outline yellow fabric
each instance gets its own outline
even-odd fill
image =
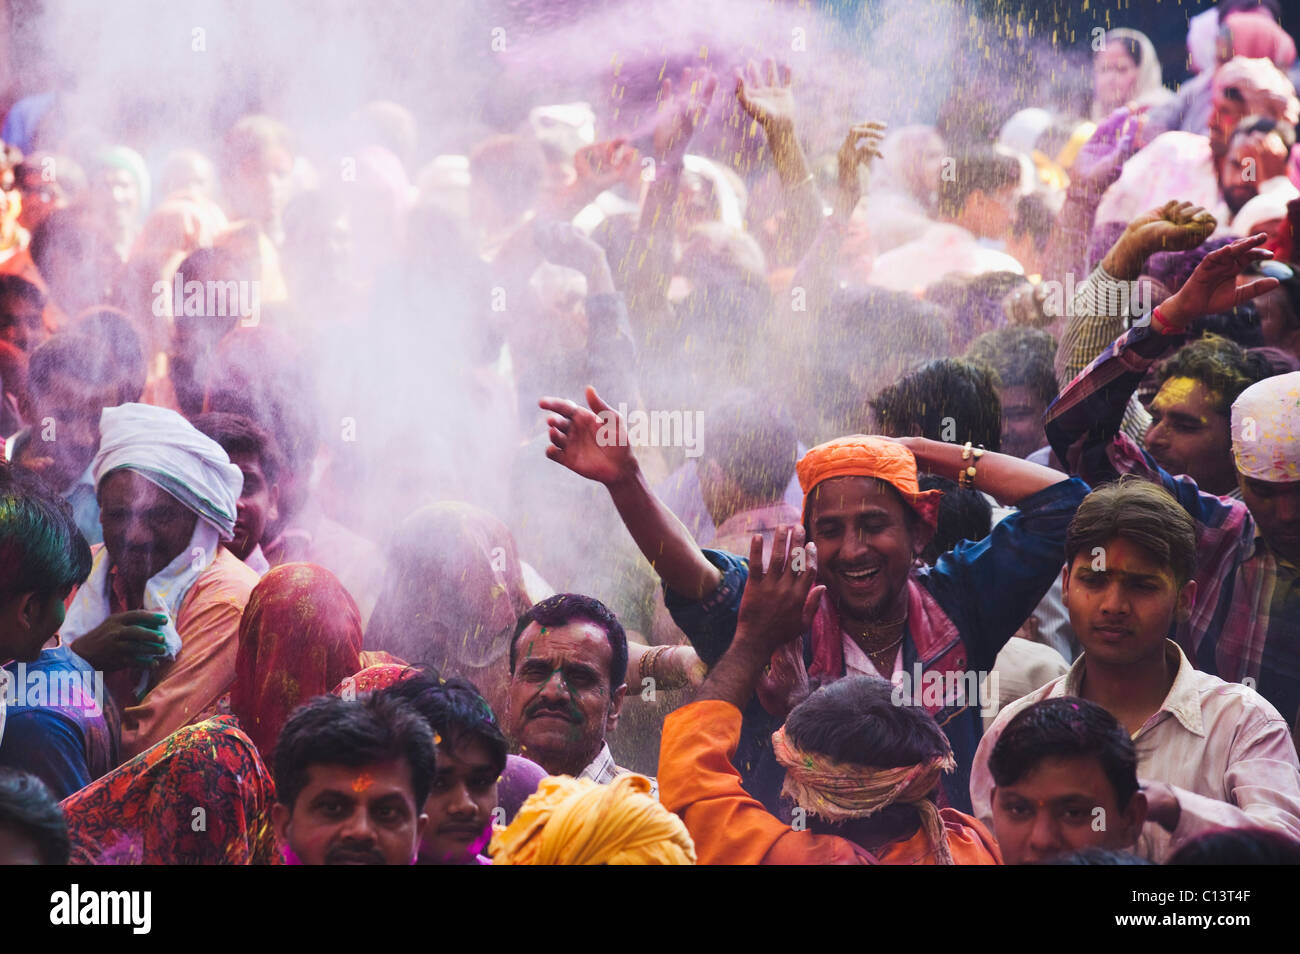
[[[642,776],[629,773],[604,786],[591,780],[557,776],[543,778],[536,792],[528,798],[509,827],[495,831],[489,850],[495,864],[570,865],[599,864],[696,864],[694,844],[683,822],[650,795],[650,782]]]
[[[917,765],[880,769],[835,761],[818,754],[800,750],[789,741],[782,726],[772,736],[774,753],[778,762],[787,770],[782,793],[807,812],[831,822],[867,818],[891,804],[912,804],[921,817],[922,827],[942,864],[953,864],[938,806],[929,797],[939,782],[942,774],[953,771],[956,764],[951,752]]]

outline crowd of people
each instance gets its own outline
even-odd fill
[[[928,126],[800,110],[800,74],[780,60],[696,61],[663,71],[654,108],[636,129],[584,102],[534,104],[522,122],[466,131],[460,151],[431,154],[414,112],[390,100],[366,102],[342,120],[337,155],[303,147],[290,117],[246,114],[206,143],[167,149],[88,124],[71,87],[18,99],[0,132],[0,864],[1225,864],[1300,863],[1300,66],[1275,0],[1224,0],[1191,22],[1187,53],[1197,73],[1174,89],[1144,33],[1116,27],[1091,39],[1089,96],[1052,96],[987,123],[963,121],[959,89]]]

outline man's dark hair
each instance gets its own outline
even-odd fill
[[[1191,579],[1197,563],[1195,526],[1189,514],[1163,487],[1136,475],[1126,475],[1119,480],[1097,487],[1081,502],[1068,528],[1065,547],[1067,567],[1079,553],[1090,553],[1118,537],[1142,547],[1162,564],[1171,568],[1179,586]]]
[[[472,683],[467,680],[456,678],[441,681],[421,672],[396,683],[382,692],[406,702],[426,719],[441,744],[454,751],[463,741],[478,740],[487,748],[495,770],[499,774],[505,770],[508,744],[491,708]]]
[[[1058,391],[1054,362],[1057,346],[1051,335],[1043,330],[1018,326],[1008,326],[980,335],[968,348],[964,358],[987,366],[995,372],[1000,387],[1026,387],[1034,397],[1047,404],[1056,398]]]
[[[1136,750],[1128,733],[1112,714],[1097,704],[1081,698],[1063,697],[1042,700],[1026,707],[1008,722],[989,756],[989,770],[998,788],[1014,785],[1033,771],[1047,758],[1096,758],[1115,792],[1117,805],[1125,809],[1139,789]]]
[[[881,391],[870,403],[884,434],[891,437],[918,436],[963,444],[968,441],[995,452],[1000,448],[1001,426],[1001,404],[994,375],[987,367],[964,360],[946,358],[929,362]]]
[[[838,680],[812,693],[789,714],[784,727],[787,738],[797,749],[818,754],[839,762],[884,769],[919,764],[950,752],[948,740],[933,718],[921,707],[894,704],[892,683],[879,677],[856,676]]]
[[[7,830],[35,843],[42,863],[46,865],[67,865],[70,857],[70,842],[63,813],[57,800],[43,782],[34,776],[19,770],[0,767],[0,830]]]
[[[562,593],[550,597],[535,604],[520,617],[511,640],[509,657],[510,671],[514,675],[517,661],[519,638],[532,622],[544,627],[563,626],[575,621],[585,621],[600,626],[605,632],[611,647],[610,682],[611,690],[623,685],[626,679],[628,658],[627,638],[623,627],[613,612],[597,599],[580,594]]]
[[[960,488],[955,482],[937,475],[925,474],[918,477],[920,491],[935,489],[942,491],[939,506],[936,532],[920,557],[925,563],[933,565],[940,556],[956,547],[963,540],[978,541],[988,536],[992,527],[992,508],[986,497],[977,490]]]
[[[996,193],[1009,186],[1018,185],[1021,179],[1021,164],[1015,156],[985,147],[956,156],[952,168],[952,175],[944,177],[940,184],[938,200],[938,208],[941,215],[951,218],[960,214],[970,196],[979,190],[987,194]]]
[[[88,577],[91,567],[90,547],[77,527],[69,504],[37,476],[20,468],[0,462],[0,599],[7,601],[25,593],[34,593],[39,599],[47,600],[56,594],[64,595]]]
[[[109,353],[91,337],[71,331],[53,334],[31,353],[28,370],[28,391],[31,402],[39,401],[48,391],[56,374],[72,377],[102,393],[112,392],[110,399],[119,395],[123,389],[123,382]]]
[[[353,702],[333,696],[322,696],[305,703],[291,715],[280,736],[274,755],[274,777],[278,800],[292,810],[300,793],[307,784],[311,765],[341,765],[354,768],[400,759],[405,760],[410,768],[415,806],[422,811],[435,774],[436,756],[432,730],[420,713],[401,700],[377,691]]]
[[[716,462],[726,476],[747,495],[774,503],[780,501],[794,473],[798,454],[798,438],[793,420],[783,410],[749,390],[737,390],[731,392],[707,412],[707,438],[703,450],[703,457]]]
[[[211,438],[230,454],[252,454],[256,456],[268,484],[274,484],[278,479],[283,465],[278,448],[272,436],[247,416],[225,412],[208,412],[194,418],[191,422],[197,430]]]
[[[1189,342],[1180,348],[1159,367],[1157,382],[1162,385],[1171,378],[1186,377],[1201,383],[1213,397],[1215,411],[1226,418],[1230,415],[1231,407],[1239,395],[1250,386],[1271,375],[1272,370],[1265,356],[1251,353],[1235,342],[1215,334],[1207,334],[1203,337]]]
[[[38,309],[44,309],[47,301],[45,293],[35,284],[16,274],[0,274],[0,303],[14,298],[25,302]]]
[[[1016,207],[1016,219],[1012,227],[1012,233],[1016,236],[1027,234],[1032,238],[1035,248],[1043,252],[1049,243],[1056,221],[1056,216],[1046,201],[1036,193],[1020,197]]]
[[[1241,828],[1215,831],[1200,836],[1184,844],[1166,863],[1172,865],[1300,865],[1300,842],[1279,832],[1258,828]]]
[[[105,307],[84,313],[72,326],[71,331],[95,342],[95,355],[103,355],[99,360],[107,362],[120,383],[117,403],[130,403],[139,401],[147,382],[147,364],[140,335],[125,313],[115,308]]]
[[[1255,115],[1243,118],[1238,124],[1229,138],[1230,143],[1239,137],[1260,134],[1266,135],[1275,133],[1289,152],[1296,142],[1296,131],[1293,125],[1281,119],[1276,120],[1266,116]]]

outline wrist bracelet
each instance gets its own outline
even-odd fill
[[[961,458],[963,465],[958,474],[958,485],[963,489],[974,489],[978,462],[985,452],[983,446],[974,446],[968,441],[963,448]]]
[[[1162,313],[1158,305],[1151,311],[1151,325],[1156,332],[1163,335],[1171,334],[1175,330]]]

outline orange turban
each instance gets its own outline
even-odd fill
[[[804,513],[806,519],[809,496],[814,487],[828,479],[851,476],[876,478],[892,485],[924,522],[933,528],[937,525],[938,506],[942,492],[938,490],[919,491],[915,457],[906,446],[887,439],[864,435],[851,435],[824,443],[809,450],[797,464],[797,473],[804,496]]]

